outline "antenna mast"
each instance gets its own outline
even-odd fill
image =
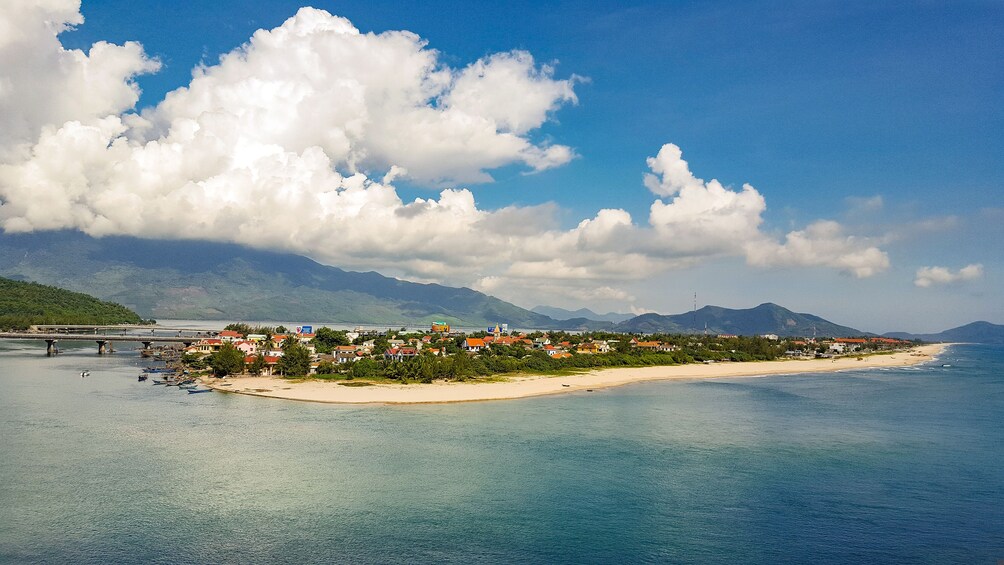
[[[695,330],[697,328],[696,321],[697,299],[697,294],[695,291],[694,296],[694,298],[692,316],[692,326]]]

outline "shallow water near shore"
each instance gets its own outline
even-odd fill
[[[100,359],[91,347],[70,347],[53,359],[37,344],[0,341],[0,561],[97,563],[356,562],[665,562],[992,563],[1004,556],[1004,347],[959,345],[928,366],[809,375],[645,383],[586,393],[469,404],[390,406],[323,405],[217,393],[195,395],[135,381],[143,360],[128,349]]]

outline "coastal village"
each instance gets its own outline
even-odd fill
[[[611,366],[711,363],[789,358],[823,358],[898,350],[914,345],[908,341],[879,337],[843,338],[792,338],[769,334],[760,336],[714,335],[634,335],[597,332],[586,333],[510,331],[506,324],[498,324],[485,330],[469,333],[454,330],[445,322],[435,322],[425,331],[366,330],[359,328],[350,331],[304,326],[293,328],[256,328],[236,323],[183,349],[183,358],[186,365],[196,368],[212,368],[217,375],[237,374],[296,377],[331,375],[364,376],[408,374],[393,366],[432,362],[432,368],[425,373],[433,378],[462,376],[451,365],[464,365],[473,376],[534,370],[540,371]],[[222,371],[213,361],[227,351],[233,360]],[[296,355],[302,361],[293,364],[289,355]],[[361,372],[356,365],[362,363],[368,369]]]

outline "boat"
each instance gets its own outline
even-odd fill
[[[199,386],[196,382],[196,384],[179,384],[178,387],[180,389],[186,389],[184,390],[194,389],[198,387]]]
[[[167,367],[161,368],[147,367],[141,370],[145,373],[172,373],[176,371],[171,368],[165,368]]]
[[[83,370],[82,372],[81,370],[80,377],[83,378],[89,376],[90,374],[89,370]]]
[[[138,376],[138,381],[140,382],[145,381],[149,378],[148,377],[147,375],[142,375],[142,374]]]
[[[212,392],[213,389],[196,389],[192,388],[194,389],[189,389],[186,391],[190,394]]]

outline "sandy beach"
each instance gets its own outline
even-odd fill
[[[517,376],[503,382],[439,382],[431,384],[376,384],[372,386],[345,386],[338,381],[312,381],[294,382],[274,377],[232,377],[225,379],[206,379],[206,384],[219,391],[292,400],[329,403],[366,404],[402,404],[467,402],[512,399],[599,389],[652,380],[690,380],[830,372],[855,369],[906,366],[929,362],[945,349],[946,344],[932,344],[893,354],[865,356],[861,361],[854,357],[830,359],[794,360],[734,363],[696,364],[691,365],[601,369],[568,376]]]

